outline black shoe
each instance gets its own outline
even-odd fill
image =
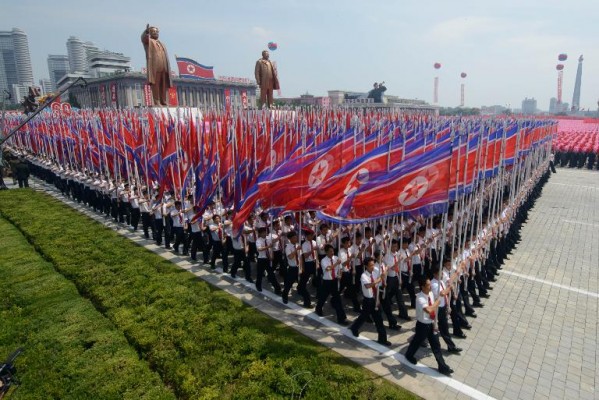
[[[467,337],[464,333],[454,333],[453,336],[457,338],[464,339],[468,338]]]
[[[356,330],[352,328],[350,328],[351,331],[354,337],[358,337],[359,336],[359,332]]]
[[[480,297],[484,298],[488,298],[490,297],[489,294],[485,293],[483,294],[481,294]]]
[[[393,344],[390,341],[386,340],[384,341],[377,341],[378,343],[388,347],[389,347]]]
[[[236,279],[237,275],[236,277],[236,274],[231,274],[231,278]]]
[[[462,326],[463,329],[470,330],[472,329],[472,325],[470,324],[466,324],[468,325]]]
[[[258,292],[262,292],[262,288],[258,288],[256,289]]]
[[[282,293],[281,289],[275,289],[275,295],[282,295]]]
[[[370,323],[374,323],[374,322],[371,317],[367,317],[366,321],[364,322]]]
[[[416,358],[412,357],[405,356],[407,360],[411,363],[415,365],[417,364],[417,362]]]
[[[170,250],[173,248],[169,245],[170,246],[165,246],[165,249]]]
[[[401,326],[396,324],[396,325],[389,326],[389,329],[393,330],[398,331],[401,329]]]
[[[318,309],[318,307],[315,311],[318,316],[322,317],[323,315],[322,309]]]
[[[303,307],[306,308],[310,309],[314,307],[312,304],[303,304]]]
[[[246,278],[246,281],[250,283],[254,283],[254,280],[250,277],[251,278]]]
[[[406,321],[410,321],[413,319],[409,316],[407,315],[403,316],[401,315],[398,317]]]
[[[423,341],[420,345],[421,348],[427,348],[428,346],[429,345],[425,342],[427,341]]]
[[[484,305],[481,303],[476,303],[472,305],[474,306],[472,307],[479,308],[484,308]]]
[[[345,326],[349,325],[349,322],[347,318],[341,321],[338,321],[338,324],[344,326]]]
[[[288,299],[284,299],[282,300],[284,304],[288,304]]]
[[[468,313],[466,313],[466,316],[474,318],[478,318],[477,317],[476,313],[472,312]]]
[[[445,368],[440,368],[438,369],[439,373],[440,373],[444,375],[449,376],[454,372],[450,367],[443,367]]]
[[[461,352],[462,350],[463,349],[456,347],[454,347],[447,350],[449,351],[447,352],[457,354]]]

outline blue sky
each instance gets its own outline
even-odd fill
[[[599,0],[476,0],[377,0],[315,1],[311,0],[195,1],[119,0],[89,1],[57,0],[51,1],[1,0],[0,30],[19,27],[28,33],[35,79],[48,77],[46,58],[48,54],[66,54],[66,39],[72,35],[93,42],[99,47],[124,53],[132,58],[133,67],[138,70],[146,63],[139,37],[147,22],[160,27],[161,37],[174,61],[174,55],[188,57],[206,65],[213,65],[216,75],[252,77],[254,64],[269,41],[276,41],[280,47],[270,57],[278,64],[283,96],[294,96],[307,92],[321,96],[331,89],[367,91],[375,81],[385,80],[390,94],[433,101],[434,62],[440,62],[440,105],[455,106],[459,104],[460,72],[466,72],[466,106],[476,106],[498,104],[519,108],[523,97],[536,97],[540,109],[547,109],[550,97],[556,96],[557,55],[563,52],[569,55],[564,74],[564,101],[571,103],[578,55],[585,54],[581,107],[596,109],[599,90]]]

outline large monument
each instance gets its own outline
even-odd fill
[[[269,109],[273,102],[273,91],[280,89],[277,72],[269,58],[269,52],[265,49],[262,53],[262,58],[257,61],[255,65],[255,75],[256,81],[260,89],[260,107],[262,107],[266,104]]]
[[[575,83],[573,96],[572,103],[572,107],[571,109],[573,113],[579,111],[580,107],[581,82],[582,70],[583,55],[581,55],[578,60],[578,65]]]
[[[158,28],[149,26],[149,23],[140,37],[145,49],[147,62],[147,83],[151,86],[153,101],[155,106],[168,106],[168,100],[167,93],[172,84],[170,73],[170,67],[166,48],[159,39],[159,32]]]

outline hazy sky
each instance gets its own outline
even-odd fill
[[[497,104],[519,109],[523,97],[536,97],[539,109],[548,109],[549,99],[557,94],[557,55],[563,52],[569,55],[564,72],[564,102],[571,102],[578,56],[585,54],[581,107],[596,109],[599,89],[599,0],[377,0],[319,0],[186,1],[128,0],[79,1],[69,0],[0,0],[0,31],[19,26],[28,34],[35,79],[48,77],[47,54],[66,54],[66,40],[71,35],[93,42],[99,47],[131,56],[133,68],[138,70],[145,65],[145,57],[139,37],[147,22],[158,26],[173,63],[175,55],[192,58],[203,64],[214,66],[215,75],[252,77],[254,64],[269,41],[276,41],[280,47],[270,56],[278,65],[283,96],[295,96],[307,92],[320,96],[333,89],[365,91],[371,88],[373,82],[385,80],[390,94],[432,102],[434,70],[433,64],[440,61],[440,105],[455,106],[459,104],[461,72],[466,72],[466,106],[476,106]]]

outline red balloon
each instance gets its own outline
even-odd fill
[[[558,60],[561,61],[566,61],[568,57],[567,54],[563,53],[558,55]]]
[[[434,68],[436,69],[440,69],[441,68],[441,64],[437,62],[437,63],[434,64]]]
[[[467,76],[468,75],[464,72],[463,72],[460,74],[461,78],[466,78]]]
[[[556,66],[556,70],[560,71],[564,69],[564,65],[563,64],[559,64],[557,65]]]

